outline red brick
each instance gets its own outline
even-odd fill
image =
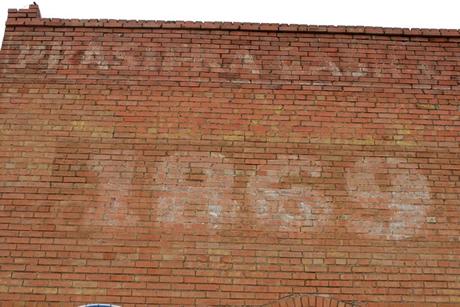
[[[2,65],[0,111],[0,301],[4,304],[71,306],[97,301],[130,305],[217,305],[350,306],[352,301],[364,306],[376,302],[382,306],[431,306],[457,302],[460,291],[457,253],[460,194],[458,55],[459,30],[407,29],[266,24],[57,19],[41,18],[37,5],[10,11],[0,58]]]

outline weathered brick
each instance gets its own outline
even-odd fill
[[[58,19],[41,18],[37,5],[9,11],[5,38],[0,55],[2,73],[0,80],[0,301],[4,304],[74,306],[97,301],[122,305],[256,305],[285,306],[351,306],[353,302],[371,306],[433,306],[460,302],[459,266],[460,156],[458,30],[407,29],[264,24]]]

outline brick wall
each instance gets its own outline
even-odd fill
[[[371,306],[436,306],[460,304],[460,31],[258,24],[41,19],[37,5],[25,10],[10,10],[0,60],[0,300],[3,306],[74,306],[95,301],[123,305],[260,305],[293,306],[300,303]]]

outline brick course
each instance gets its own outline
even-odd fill
[[[27,10],[9,10],[6,31],[0,57],[0,299],[2,306],[49,306],[74,306],[95,301],[129,306],[162,305],[375,306],[452,306],[460,304],[460,32],[456,30],[404,29],[263,24],[101,20],[42,19],[37,5],[31,5]]]

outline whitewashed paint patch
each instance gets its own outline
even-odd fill
[[[320,167],[310,161],[290,160],[281,161],[279,160],[274,164],[259,166],[255,175],[250,178],[248,183],[246,195],[248,196],[249,206],[252,210],[257,218],[258,224],[265,227],[275,227],[280,230],[297,231],[313,226],[318,226],[326,221],[331,209],[331,203],[321,192],[310,187],[302,178],[308,176],[315,176],[321,173]]]
[[[81,223],[85,225],[129,226],[133,226],[137,224],[138,220],[137,216],[132,211],[128,202],[132,185],[132,181],[134,174],[134,162],[129,161],[99,160],[89,159],[88,166],[89,170],[96,173],[98,178],[97,191],[97,202],[85,205]]]
[[[225,158],[222,154],[192,153],[183,154],[177,153],[166,158],[159,164],[155,184],[161,192],[157,202],[157,214],[156,221],[164,223],[176,223],[207,224],[214,229],[225,223],[230,223],[236,216],[238,209],[237,203],[231,199],[235,173],[231,164],[225,162]],[[186,214],[188,210],[192,214]]]
[[[109,65],[105,58],[105,54],[104,51],[101,46],[98,45],[94,43],[90,43],[88,49],[84,51],[81,61],[81,64],[90,65],[94,65],[99,69],[103,70],[107,70],[109,66]]]
[[[426,204],[430,198],[428,183],[426,177],[415,170],[398,167],[398,163],[404,163],[403,159],[391,158],[387,159],[366,157],[356,162],[353,168],[348,170],[345,176],[346,178],[347,190],[354,203],[351,212],[352,218],[349,222],[349,227],[351,231],[373,237],[383,236],[391,240],[405,239],[414,236],[424,223],[426,214]]]

